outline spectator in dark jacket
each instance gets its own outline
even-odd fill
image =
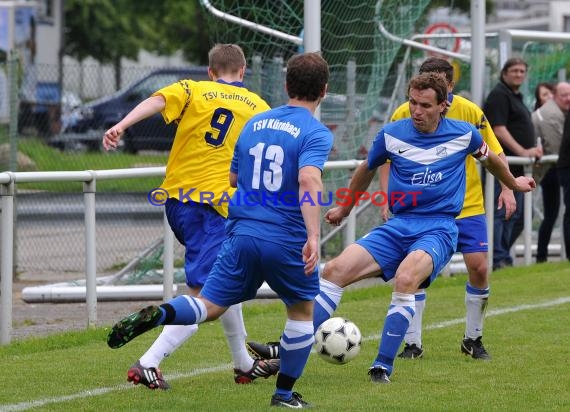
[[[507,156],[517,156],[531,158],[541,158],[543,149],[537,147],[530,113],[524,103],[520,88],[526,79],[528,64],[520,58],[511,58],[506,61],[501,71],[500,81],[490,93],[485,102],[483,109],[492,128]],[[522,193],[514,193],[517,204],[516,210],[510,219],[506,220],[504,207],[495,211],[494,220],[493,269],[513,265],[513,259],[510,254],[510,249],[523,230],[523,203],[524,199]],[[524,175],[523,166],[510,165],[510,171],[516,177]],[[500,185],[496,181],[495,190],[495,205],[497,205],[497,198],[501,191]]]
[[[563,201],[565,206],[562,229],[563,229],[563,237],[565,245],[566,256],[570,261],[570,116],[567,116],[565,121],[557,166],[558,177],[562,190]]]

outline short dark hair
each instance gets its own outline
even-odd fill
[[[209,66],[213,73],[218,77],[224,74],[234,74],[246,66],[246,61],[244,53],[240,46],[236,44],[216,44],[209,52],[208,56],[209,60]]]
[[[286,83],[287,91],[289,98],[293,98],[304,101],[317,101],[323,94],[329,79],[329,69],[328,64],[324,58],[316,51],[311,53],[297,54],[290,58],[287,64]]]
[[[517,65],[524,65],[527,70],[528,68],[528,64],[521,58],[516,57],[512,57],[507,60],[503,66],[501,70],[501,77],[507,72],[510,67]]]
[[[419,74],[426,73],[443,73],[448,83],[452,83],[454,76],[454,69],[452,65],[446,60],[441,58],[435,57],[430,57],[423,62],[419,69]]]
[[[411,89],[422,90],[433,89],[436,94],[437,103],[440,104],[447,100],[447,85],[445,81],[436,73],[431,72],[429,73],[425,73],[419,74],[415,76],[410,80],[408,88],[408,96]]]

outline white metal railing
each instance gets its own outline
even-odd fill
[[[15,184],[20,183],[45,182],[83,182],[83,187],[85,210],[85,260],[87,327],[95,326],[97,319],[96,273],[96,253],[95,204],[96,182],[100,180],[109,180],[123,178],[150,177],[164,176],[166,167],[150,167],[129,169],[46,172],[8,172],[0,173],[1,220],[1,245],[0,258],[1,262],[0,283],[0,344],[6,344],[10,342],[12,329],[13,249],[14,229],[13,221],[14,215],[14,206]],[[165,220],[165,239],[164,254],[170,258],[164,260],[164,298],[169,299],[172,295],[173,273],[173,235]]]
[[[494,202],[494,176],[487,171],[485,174],[485,207],[487,223],[488,245],[488,263],[489,271],[493,266],[493,244],[494,228],[493,224],[495,207]],[[523,232],[524,246],[524,265],[530,265],[532,260],[532,249],[531,245],[532,241],[532,222],[533,192],[524,193],[524,228]],[[508,156],[507,158],[509,165],[523,165],[525,176],[532,176],[532,168],[535,163],[544,164],[549,164],[556,163],[558,159],[558,155],[544,155],[538,162],[532,158],[514,157]]]
[[[513,39],[520,40],[527,40],[549,42],[570,42],[570,33],[564,32],[535,31],[533,30],[518,30],[513,29],[509,30],[501,30],[499,33],[499,67],[503,67],[506,61],[512,55],[512,43]]]
[[[146,168],[52,172],[0,172],[1,239],[0,306],[0,344],[7,344],[11,341],[12,323],[13,265],[14,209],[15,184],[20,183],[64,181],[83,182],[83,187],[85,210],[85,265],[86,289],[87,327],[92,327],[96,325],[97,315],[96,263],[95,197],[97,181],[123,178],[154,177],[164,176],[166,167],[150,167]],[[174,242],[172,232],[165,218],[164,223],[164,280],[163,297],[166,301],[172,297],[173,283],[173,254]],[[492,268],[492,260],[494,196],[493,197],[494,177],[486,172],[486,208],[489,240],[489,267]],[[525,247],[524,262],[528,266],[531,262],[532,193],[527,193],[525,197],[524,222],[524,243]],[[344,244],[354,242],[357,213],[356,209],[343,223],[339,228],[333,229],[334,233],[344,229],[346,239]],[[353,170],[360,164],[360,160],[328,161],[324,168]],[[533,159],[513,157],[508,157],[509,164],[524,165],[527,175],[531,174]],[[549,163],[556,162],[558,155],[549,155],[542,158],[540,163]],[[321,242],[325,242],[332,236],[328,234]]]

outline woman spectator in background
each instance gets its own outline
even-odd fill
[[[535,101],[534,112],[545,103],[552,98],[555,85],[551,83],[547,82],[538,83],[535,89]]]
[[[560,82],[553,87],[551,98],[542,104],[532,113],[531,117],[535,130],[537,142],[542,142],[543,151],[544,155],[553,154],[558,154],[562,138],[565,119],[570,108],[570,84],[566,82]],[[557,168],[551,163],[535,164],[533,172],[536,181],[540,183],[542,194],[544,216],[538,232],[538,242],[536,259],[537,263],[546,262],[548,255],[548,245],[550,241],[553,228],[558,217],[560,202],[560,189]],[[542,83],[536,87],[537,105],[541,93],[540,88]]]

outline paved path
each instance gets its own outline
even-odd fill
[[[26,280],[19,281],[14,284],[13,309],[13,327],[12,340],[33,336],[43,336],[68,330],[81,330],[87,328],[87,311],[85,303],[35,303],[31,304],[24,302],[21,298],[21,292],[24,287],[46,283],[35,280],[30,280],[30,276],[26,276]],[[97,302],[97,326],[109,326],[126,315],[148,305],[163,303],[160,301],[147,301]],[[382,284],[385,282],[377,279],[367,279],[350,287],[356,288]],[[278,299],[259,299],[255,302],[276,302]],[[178,285],[179,294],[185,290],[185,285]],[[51,274],[45,280],[57,278]]]

